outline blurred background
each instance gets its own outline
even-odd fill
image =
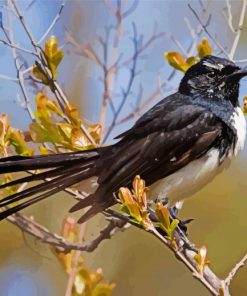
[[[112,143],[114,136],[128,128],[145,111],[165,96],[175,91],[183,74],[172,69],[163,57],[164,52],[173,50],[190,55],[195,54],[196,46],[205,37],[209,38],[215,54],[225,55],[202,29],[188,4],[197,12],[202,22],[226,51],[230,49],[234,40],[234,35],[228,23],[229,17],[227,7],[231,9],[234,28],[238,26],[243,1],[123,1],[123,11],[127,11],[116,36],[117,19],[111,9],[117,7],[119,1],[88,1],[67,1],[58,20],[49,32],[47,38],[52,34],[56,35],[65,55],[59,69],[58,81],[71,102],[80,108],[81,115],[88,123],[98,123],[101,119],[105,128],[105,143]],[[169,250],[145,232],[131,228],[105,241],[92,253],[82,253],[87,266],[94,269],[102,267],[105,279],[117,283],[113,295],[121,296],[130,295],[167,295],[171,296],[184,295],[209,295],[208,291],[198,282],[192,276],[184,266],[176,260]],[[189,238],[198,246],[206,245],[211,266],[217,275],[224,278],[233,266],[247,251],[247,238],[246,234],[247,220],[246,214],[247,206],[246,190],[247,168],[247,153],[246,148],[234,163],[211,183],[186,202],[181,212],[181,218],[193,218],[194,220],[189,226]],[[67,276],[62,266],[48,246],[36,241],[5,220],[0,225],[1,242],[0,247],[0,295],[10,296],[21,295],[29,296],[40,295],[65,295]],[[22,130],[27,129],[30,119],[21,101],[19,85],[7,77],[17,77],[11,49],[0,43],[0,95],[1,111],[8,114],[12,126]],[[62,1],[31,0],[17,2],[35,39],[40,40],[49,27],[61,8]],[[61,221],[68,216],[67,210],[74,202],[72,198],[64,193],[60,193],[24,211],[28,215],[33,215],[36,220],[58,234],[61,229]],[[83,49],[88,48],[88,43],[101,59],[109,65],[116,63],[120,70],[111,78],[110,95],[114,108],[120,112],[115,122],[111,104],[107,105],[105,120],[101,118],[103,95],[105,91],[105,77],[101,67],[88,58]],[[232,295],[242,296],[247,295],[246,279],[247,275],[247,268],[243,267],[238,273],[231,286]],[[13,18],[12,27],[15,41],[19,46],[31,49],[30,43],[17,18]],[[247,58],[247,18],[246,16],[234,59],[239,60]],[[135,67],[135,78],[130,80],[133,63],[127,61],[134,53],[133,33],[138,35],[139,49],[148,44],[138,57]],[[87,239],[95,236],[104,223],[104,218],[99,216],[87,227]],[[1,27],[7,22],[6,1],[0,1]],[[240,97],[241,103],[247,92],[247,81],[243,79],[241,84]],[[29,66],[33,64],[34,58],[24,52],[22,58]],[[35,91],[30,87],[30,105],[34,106]],[[104,52],[103,40],[108,45],[108,53]],[[4,39],[3,31],[0,31],[0,39]],[[122,107],[123,98],[127,91],[127,96]],[[130,92],[127,87],[132,83]],[[239,63],[244,67],[247,63]],[[41,40],[41,47],[45,40]]]

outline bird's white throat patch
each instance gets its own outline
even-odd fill
[[[231,117],[230,120],[231,123],[235,129],[237,134],[237,141],[235,147],[234,153],[236,156],[238,152],[243,149],[245,141],[246,135],[246,121],[243,113],[240,107],[236,107],[235,109],[234,107],[234,112]]]

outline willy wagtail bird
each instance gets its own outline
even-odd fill
[[[239,82],[241,78],[247,75],[247,71],[240,68],[229,60],[213,56],[207,56],[187,71],[182,79],[177,92],[163,99],[137,120],[133,127],[118,136],[119,142],[110,146],[98,148],[92,150],[33,157],[12,156],[0,159],[0,174],[6,173],[40,169],[50,169],[40,173],[22,178],[0,186],[1,188],[29,181],[33,185],[24,191],[8,196],[0,201],[0,206],[4,207],[0,215],[0,220],[72,185],[88,179],[91,184],[90,192],[85,193],[85,198],[79,201],[72,207],[71,212],[90,207],[77,222],[83,222],[98,213],[111,206],[115,203],[114,193],[122,186],[129,186],[136,175],[140,175],[151,189],[151,198],[167,197],[171,205],[192,195],[213,179],[216,175],[229,165],[230,160],[243,148],[245,139],[246,122],[238,101],[239,93]],[[47,177],[51,180],[35,185],[31,182],[43,180]]]

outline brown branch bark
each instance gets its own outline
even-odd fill
[[[121,230],[122,232],[125,228],[126,222],[115,218],[110,218],[107,226],[101,230],[99,234],[95,239],[90,242],[80,243],[72,243],[66,240],[61,236],[55,233],[50,232],[47,228],[42,225],[38,223],[32,218],[17,213],[8,217],[8,221],[17,226],[23,231],[29,234],[42,242],[54,247],[59,251],[64,253],[68,253],[72,250],[91,252],[95,250],[103,240],[109,239],[114,235]]]

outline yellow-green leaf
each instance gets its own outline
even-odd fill
[[[53,57],[56,53],[58,49],[58,43],[57,38],[53,35],[46,41],[45,46],[45,53],[48,58],[49,58]]]
[[[99,283],[95,288],[92,293],[92,296],[111,296],[114,288],[115,288],[115,284],[111,283],[113,284]]]
[[[7,152],[6,150],[9,144],[9,139],[11,131],[10,124],[8,119],[8,115],[4,113],[0,115],[0,154],[2,154],[5,156],[7,156]]]
[[[102,133],[102,126],[100,124],[96,124],[94,125],[90,125],[87,129],[90,134],[93,138],[96,143],[99,144],[100,142],[101,137]]]
[[[146,199],[143,200],[144,194],[146,188],[145,185],[145,181],[143,179],[142,180],[138,174],[134,179],[133,183],[133,187],[137,202],[141,205],[145,207],[146,205]]]
[[[207,38],[203,38],[201,44],[200,43],[197,47],[198,54],[200,58],[201,59],[208,55],[211,55],[212,53],[212,47],[209,43]]]
[[[119,198],[123,204],[130,204],[134,203],[134,200],[132,195],[129,189],[124,187],[121,187],[119,190],[119,195],[118,193]]]
[[[171,233],[174,232],[174,231],[177,227],[179,223],[179,220],[178,219],[174,219],[171,223],[170,227]]]
[[[190,67],[186,64],[186,62],[183,56],[179,53],[175,51],[170,51],[172,52],[166,52],[164,55],[164,57],[172,67],[183,72],[188,71],[186,70]]]
[[[160,203],[157,203],[156,206],[155,212],[158,219],[160,223],[162,223],[165,227],[167,229],[171,228],[170,227],[170,214],[168,209]]]
[[[186,64],[188,68],[188,69],[199,61],[198,60],[196,57],[192,56],[188,57],[186,60]]]
[[[79,127],[80,127],[82,122],[81,121],[81,120],[79,116],[79,112],[77,108],[69,104],[68,103],[65,107],[65,113],[68,117],[72,123]]]
[[[49,83],[49,81],[44,73],[41,68],[36,65],[33,65],[32,73],[34,77],[41,81],[42,81],[43,84],[48,85]]]
[[[28,156],[33,155],[34,151],[34,150],[29,148],[26,143],[23,137],[22,136],[21,132],[18,130],[13,130],[11,131],[10,140],[10,145],[12,145],[14,147],[17,154],[23,156]]]
[[[45,56],[48,63],[50,69],[54,78],[56,78],[57,74],[57,68],[63,58],[63,53],[62,51],[58,49],[58,43],[57,39],[53,34],[47,41],[45,44]]]
[[[245,96],[243,100],[243,108],[242,109],[244,114],[246,115],[247,113],[247,96]]]
[[[79,127],[75,127],[72,129],[71,136],[71,142],[73,147],[77,148],[82,149],[90,145],[91,144],[88,139],[84,134],[80,128]]]
[[[62,60],[64,55],[62,51],[60,50],[58,51],[54,54],[54,55],[51,60],[52,64],[54,64],[56,68],[57,68],[60,63]]]

